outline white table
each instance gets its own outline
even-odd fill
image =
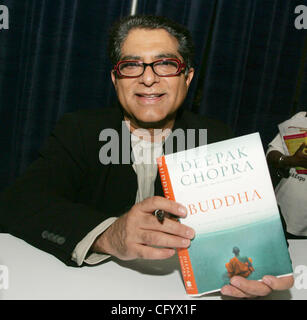
[[[201,299],[214,300],[221,299],[221,295],[217,293],[206,295],[200,298],[192,298],[186,295],[180,272],[177,256],[163,261],[141,261],[125,262],[113,259],[97,266],[77,268],[68,267],[51,255],[35,248],[22,240],[7,234],[0,234],[0,265],[5,265],[9,272],[9,289],[0,289],[0,299],[10,299],[14,300],[25,299],[55,299],[60,300],[65,299],[142,300],[197,300]],[[307,240],[289,240],[290,245],[289,249],[293,264],[293,271],[300,265],[304,265],[307,269]],[[295,286],[289,290],[273,293],[265,299],[288,299],[307,300],[307,289],[299,289]],[[295,278],[300,275],[294,273]]]

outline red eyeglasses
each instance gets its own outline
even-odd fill
[[[151,63],[145,63],[141,61],[133,60],[123,60],[118,62],[114,67],[114,71],[116,71],[118,76],[122,78],[136,78],[141,76],[144,72],[146,67],[150,66],[155,74],[161,77],[169,77],[176,76],[182,72],[187,66],[178,59],[174,58],[166,58],[160,59],[155,61]]]

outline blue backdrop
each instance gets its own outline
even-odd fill
[[[110,65],[106,49],[108,27],[118,18],[130,14],[132,0],[0,0],[0,4],[6,5],[9,9],[9,30],[0,30],[0,189],[11,183],[37,156],[37,152],[63,113],[83,108],[107,107],[114,103],[115,93],[110,80]],[[187,26],[192,33],[196,46],[195,66],[196,73],[185,107],[197,113],[218,119],[228,124],[237,135],[259,131],[265,147],[277,132],[277,124],[288,118],[294,113],[307,108],[307,29],[297,30],[294,26],[295,15],[294,8],[298,5],[307,5],[307,0],[138,0],[136,13],[154,14],[167,16]]]

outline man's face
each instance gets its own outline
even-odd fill
[[[126,112],[126,116],[134,128],[143,127],[154,127],[158,124],[162,127],[167,127],[172,123],[177,110],[180,106],[185,98],[195,70],[191,69],[186,77],[182,71],[178,76],[170,77],[160,77],[154,73],[152,69],[148,66],[142,76],[135,78],[116,78],[113,72],[111,75],[120,103]],[[140,60],[145,63],[149,63],[162,58],[176,57],[183,63],[183,58],[178,52],[178,41],[166,31],[162,29],[149,30],[145,29],[133,29],[129,33],[122,46],[121,53],[121,60]]]

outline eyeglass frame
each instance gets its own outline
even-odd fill
[[[146,63],[142,61],[138,60],[121,60],[114,66],[113,71],[121,78],[129,78],[129,79],[141,77],[144,73],[148,65],[149,66],[150,66],[154,74],[160,77],[173,77],[178,75],[183,71],[185,70],[186,66],[187,65],[179,60],[180,59],[174,58],[162,58],[164,59],[159,59],[154,61],[150,63]],[[176,72],[176,73],[169,75],[160,75],[156,73],[153,67],[155,63],[160,62],[162,61],[176,61],[178,64],[178,68]],[[140,75],[136,76],[130,76],[122,75],[119,70],[119,66],[123,63],[127,63],[128,62],[137,62],[142,64],[143,66],[143,71]]]

